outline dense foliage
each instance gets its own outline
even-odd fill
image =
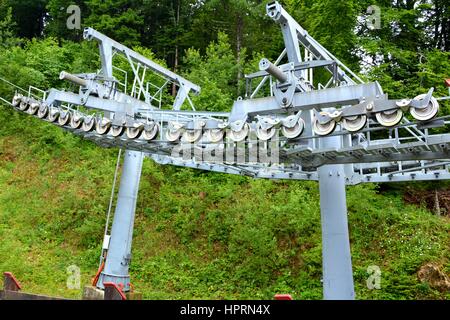
[[[137,209],[131,273],[135,288],[143,292],[145,298],[272,298],[274,293],[287,292],[300,299],[321,299],[321,242],[319,199],[317,183],[260,180],[161,166],[145,160]],[[202,87],[202,94],[193,100],[198,108],[211,111],[230,110],[234,99],[243,93],[243,74],[254,71],[260,58],[265,56],[275,61],[283,46],[281,31],[264,15],[265,1],[235,0],[218,1],[214,0],[109,1],[97,0],[0,0],[0,76],[22,87],[50,88],[65,86],[57,79],[60,71],[80,72],[93,71],[99,67],[95,44],[80,41],[82,32],[65,28],[67,5],[76,3],[81,7],[83,26],[92,26],[177,71]],[[81,268],[83,284],[87,284],[96,271],[117,150],[105,150],[52,126],[0,106],[0,270],[12,270],[30,291],[79,298],[80,291],[66,289],[66,268],[73,263]],[[379,81],[386,92],[395,97],[415,96],[433,86],[440,96],[447,93],[442,79],[450,77],[450,60],[448,30],[450,9],[444,0],[363,1],[285,0],[284,6],[313,36],[365,78]],[[379,299],[449,298],[449,294],[440,292],[417,280],[417,270],[428,261],[438,264],[447,275],[450,271],[450,225],[448,217],[437,217],[428,210],[405,204],[402,198],[402,185],[396,188],[372,185],[348,187],[349,220],[357,297]],[[381,30],[370,30],[365,23],[366,8],[375,3],[381,8]],[[377,264],[382,270],[381,290],[370,290],[366,288],[367,268]],[[0,97],[10,98],[15,89],[0,80]],[[448,188],[448,184],[416,184],[416,188]],[[444,113],[450,113],[449,103],[442,103]]]

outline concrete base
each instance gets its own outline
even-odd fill
[[[83,292],[82,300],[104,300],[104,291],[97,288],[93,286],[85,286]],[[125,293],[127,300],[142,300],[142,293],[138,292],[129,292]]]
[[[1,292],[0,293],[0,300],[70,300],[65,298],[47,296],[43,295],[34,294],[21,292],[22,291],[13,291],[5,290]]]
[[[83,290],[83,293],[82,300],[104,300],[104,291],[96,288],[97,287],[91,286],[85,286]]]

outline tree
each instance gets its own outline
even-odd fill
[[[264,52],[268,54],[268,58],[276,58],[282,50],[283,41],[279,26],[269,19],[266,15],[265,10],[266,4],[271,1],[251,0],[211,0],[205,2],[199,9],[193,20],[192,30],[191,32],[196,38],[199,43],[194,46],[201,50],[205,50],[205,44],[215,40],[218,33],[223,32],[228,35],[235,57],[237,66],[242,66],[247,54],[248,56],[258,52]],[[243,73],[243,69],[238,69],[236,74],[237,94],[242,94]]]
[[[435,87],[443,93],[443,78],[448,77],[446,63],[448,56],[432,49],[445,47],[446,35],[442,34],[446,29],[440,25],[448,16],[448,8],[444,11],[441,0],[412,0],[398,1],[384,0],[377,3],[381,10],[381,30],[369,30],[363,18],[358,27],[359,46],[362,48],[360,58],[367,65],[371,79],[379,81],[387,93],[394,97],[414,96],[423,92],[430,87]],[[361,4],[362,10],[367,5],[372,2],[368,1]],[[430,13],[436,13],[439,8],[443,10],[435,17]],[[437,68],[435,64],[440,64],[441,68]],[[435,77],[431,77],[430,72],[434,73]]]
[[[230,111],[233,104],[233,100],[236,90],[236,76],[240,66],[236,65],[235,58],[230,45],[228,35],[220,32],[218,35],[218,41],[210,44],[207,49],[204,57],[201,56],[200,51],[192,48],[187,51],[184,60],[186,66],[185,77],[203,88],[199,96],[193,97],[193,102],[199,110],[216,111]]]
[[[42,37],[44,28],[47,17],[46,7],[48,0],[9,0],[9,5],[12,9],[13,18],[17,26],[16,27],[18,36],[28,38],[30,39],[34,37]]]
[[[298,22],[320,43],[329,51],[346,64],[352,69],[358,71],[357,57],[355,53],[357,42],[357,38],[354,31],[357,21],[358,9],[359,7],[356,1],[351,0],[343,1],[324,0],[320,1],[302,0],[288,0],[286,5],[287,9]]]
[[[71,30],[67,28],[67,20],[69,16],[67,12],[67,8],[71,5],[76,5],[80,7],[81,11],[81,21],[83,24],[83,19],[87,17],[88,10],[85,5],[85,1],[81,0],[49,0],[46,8],[48,11],[49,16],[48,23],[45,29],[45,34],[51,36],[55,37],[59,39],[76,40],[80,40],[82,37],[82,30]]]
[[[422,11],[425,21],[429,22],[425,26],[425,31],[427,35],[428,44],[438,49],[446,51],[450,51],[450,6],[447,0],[434,0],[429,3],[425,2],[418,6],[418,9]]]
[[[5,0],[1,0],[0,3],[0,47],[9,47],[15,45],[18,41],[13,30],[16,25],[12,19],[12,10],[7,4]]]
[[[85,19],[84,24],[92,27],[127,46],[140,45],[142,37],[144,33],[144,20],[142,12],[143,0],[85,0],[86,7],[89,9],[88,17]]]
[[[165,60],[169,66],[176,72],[178,71],[182,53],[187,49],[192,46],[190,30],[191,20],[196,10],[196,6],[197,0],[166,0],[162,1],[144,1],[143,11],[145,30],[142,41],[147,46],[151,47],[158,57]]]

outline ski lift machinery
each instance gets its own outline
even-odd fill
[[[84,29],[84,39],[98,42],[102,67],[99,72],[75,75],[62,71],[59,79],[70,81],[79,90],[74,92],[53,89],[43,91],[32,88],[16,92],[11,102],[7,101],[15,110],[26,113],[93,141],[103,147],[118,147],[125,150],[118,196],[110,235],[105,234],[104,247],[107,251],[104,267],[96,284],[97,288],[104,289],[104,283],[111,282],[121,286],[125,292],[130,290],[129,270],[134,219],[143,159],[146,155],[157,163],[260,178],[319,181],[323,255],[323,299],[355,299],[347,216],[346,186],[360,183],[413,181],[449,179],[450,133],[433,134],[435,128],[448,128],[450,115],[438,116],[440,101],[449,97],[433,98],[433,89],[414,98],[390,100],[377,82],[366,83],[313,38],[276,2],[267,4],[267,15],[281,27],[285,48],[274,64],[265,58],[259,62],[260,71],[246,76],[246,96],[234,102],[231,112],[212,112],[196,111],[189,95],[200,93],[200,87],[91,28]],[[121,82],[113,74],[121,71],[113,65],[113,58],[116,54],[127,60],[133,72],[134,81],[131,90],[127,90],[127,80]],[[170,85],[177,86],[177,95],[170,110],[162,108],[162,93]],[[327,70],[330,76],[326,83],[314,86],[313,75],[316,68]],[[164,81],[163,86],[145,82],[146,74],[158,74]],[[209,149],[210,155],[227,154],[226,161],[199,156]],[[248,151],[253,145],[266,152],[266,157]],[[192,110],[181,110],[182,105],[189,105]],[[280,64],[286,58],[288,63]]]

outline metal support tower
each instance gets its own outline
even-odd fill
[[[129,267],[131,260],[131,249],[136,205],[143,161],[145,153],[127,150],[124,156],[124,160],[117,202],[113,222],[110,241],[104,268],[97,283],[97,288],[104,289],[103,283],[108,282],[112,282],[123,286],[124,291],[130,291],[130,284]]]
[[[324,299],[339,299],[350,300],[355,298],[347,217],[345,170],[349,165],[323,165],[318,168],[318,174],[320,194],[320,199],[322,234],[322,245],[323,293]],[[302,59],[299,42],[299,38],[306,42],[310,41],[306,32],[282,7],[278,2],[267,5],[267,12],[270,17],[281,26],[286,49],[289,62],[293,64],[308,63],[306,53]],[[335,136],[331,137],[319,138],[320,147],[324,149],[341,149],[343,137]],[[297,73],[300,91],[312,91],[305,82],[305,70]],[[331,60],[331,57],[318,47],[312,53],[322,60]],[[349,77],[342,75],[346,82],[357,84]],[[333,76],[337,78],[337,69],[333,67]],[[329,111],[334,111],[334,109],[323,109]]]
[[[322,237],[323,297],[327,300],[352,300],[355,298],[349,237],[346,200],[345,165],[339,164],[335,165],[325,165],[318,168],[319,179]],[[324,147],[335,147],[341,144],[340,137],[327,137],[320,139]]]
[[[97,283],[97,288],[104,289],[104,283],[109,282],[115,283],[123,288],[123,291],[130,291],[130,285],[129,267],[131,260],[131,251],[136,205],[144,156],[142,152],[127,150],[125,152],[118,195],[109,242],[107,246],[104,269],[101,273]],[[115,42],[106,37],[103,37],[93,32],[88,36],[98,41],[102,67],[101,74],[107,79],[113,79],[113,52],[115,48]],[[126,119],[126,110],[119,110],[115,111],[115,117],[121,117]]]
[[[136,205],[143,162],[145,153],[126,149],[125,153],[118,195],[109,242],[106,249],[105,265],[96,285],[100,289],[104,289],[104,283],[111,282],[119,285],[125,293],[130,290],[129,266],[131,261],[131,252]],[[180,89],[174,103],[174,109],[180,108],[190,90],[199,91],[197,86],[162,67],[124,46],[96,31],[89,28],[84,31],[85,39],[98,41],[102,67],[100,75],[106,79],[105,84],[110,88],[114,88],[113,63],[113,57],[118,52],[124,54],[135,74],[135,83],[141,79],[138,71],[142,65],[180,84]],[[127,108],[114,108],[114,120],[118,123],[125,123],[134,118],[134,113]],[[82,85],[89,85],[84,81],[77,81],[77,77],[73,77],[64,72],[61,77]],[[132,91],[146,92],[141,82],[138,89],[135,85]],[[121,102],[125,100],[122,95],[113,95],[113,99]],[[104,116],[110,116],[110,112],[105,112]],[[145,69],[141,77],[145,78]]]

